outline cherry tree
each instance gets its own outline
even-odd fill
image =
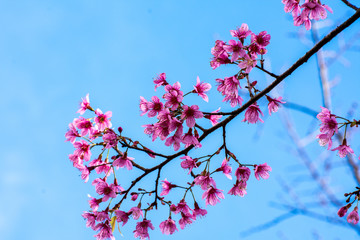
[[[210,66],[213,71],[226,66],[233,70],[232,74],[209,81],[203,81],[200,76],[194,79],[193,89],[184,89],[180,81],[174,81],[165,73],[159,73],[153,80],[155,94],[150,99],[140,96],[139,108],[141,117],[148,118],[148,123],[142,126],[145,134],[158,144],[161,143],[173,149],[172,155],[157,150],[157,144],[147,145],[140,139],[135,139],[128,135],[126,126],[119,127],[112,124],[112,111],[101,111],[99,107],[93,105],[89,94],[83,97],[77,112],[79,114],[70,124],[65,136],[75,149],[69,158],[75,168],[80,171],[82,179],[87,183],[92,176],[95,197],[89,196],[90,209],[81,215],[86,219],[86,226],[94,230],[96,239],[114,239],[114,229],[126,228],[129,221],[135,221],[134,237],[142,239],[150,238],[151,230],[159,229],[164,234],[172,234],[208,214],[206,209],[208,205],[214,206],[228,195],[246,197],[248,184],[251,178],[261,181],[268,179],[272,171],[271,162],[259,160],[255,163],[244,160],[236,154],[227,141],[227,132],[230,128],[228,124],[238,117],[246,124],[263,124],[265,111],[272,117],[281,107],[295,107],[276,91],[276,87],[313,56],[320,53],[323,47],[356,21],[360,16],[360,10],[349,2],[344,0],[344,4],[356,11],[349,18],[330,31],[286,70],[279,74],[275,74],[266,67],[267,48],[271,42],[271,35],[266,30],[255,32],[245,23],[229,31],[228,39],[217,39],[210,51],[211,57]],[[349,163],[353,165],[354,174],[360,179],[356,158],[360,155],[350,147],[349,132],[360,124],[360,120],[341,115],[332,111],[327,97],[324,106],[320,109],[316,106],[319,131],[313,138],[318,140],[320,146],[325,146],[324,151],[337,152],[340,158],[348,158]],[[314,0],[283,0],[285,14],[291,14],[295,26],[314,32],[316,22],[326,19],[328,14],[336,14],[331,7],[320,1]],[[342,204],[337,204],[339,217],[346,217],[349,224],[357,224],[359,220],[358,205],[360,190],[354,186],[354,191],[345,194]],[[197,104],[187,99],[191,96],[197,96],[198,101],[209,101],[208,91],[217,91],[228,105],[226,109],[221,109],[214,104],[211,111],[203,111]],[[183,182],[172,182],[172,176],[167,174],[166,167],[174,161],[178,164],[171,164],[184,174]],[[215,139],[218,146],[211,150],[202,151],[205,139],[212,138],[211,134],[217,131],[221,132],[221,139]],[[168,212],[158,227],[150,220],[159,208],[166,208]],[[274,80],[270,83],[253,80],[252,75],[253,71],[261,71]],[[132,177],[126,181],[118,181],[119,170],[129,171]],[[229,186],[220,186],[216,180],[224,176],[232,181]],[[135,152],[144,154],[141,160],[134,157]],[[327,80],[323,81],[324,92],[328,91]],[[322,187],[326,193],[328,185]],[[286,123],[290,120],[283,116]]]

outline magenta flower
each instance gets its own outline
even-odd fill
[[[170,218],[169,219],[162,222],[161,222],[159,226],[162,233],[165,234],[169,235],[170,233],[170,235],[174,233],[175,231],[179,231],[178,230],[176,226],[175,221]]]
[[[111,149],[111,148],[116,146],[118,141],[117,140],[117,136],[113,130],[111,129],[107,129],[106,133],[102,137],[105,144],[105,148],[107,149]]]
[[[107,222],[97,224],[95,229],[93,230],[99,231],[99,233],[93,236],[97,238],[97,240],[106,240],[108,239],[115,240],[115,237],[113,236],[111,226],[109,225],[109,221],[105,221]]]
[[[237,168],[235,172],[235,176],[236,176],[238,181],[246,181],[244,182],[248,181],[248,180],[250,176],[251,172],[249,168],[244,166],[240,166],[242,167]]]
[[[349,223],[353,223],[354,225],[358,223],[359,221],[358,209],[357,205],[351,213],[350,211],[350,213],[347,217],[348,224]]]
[[[75,142],[73,145],[76,149],[74,153],[74,154],[78,156],[82,159],[86,161],[90,160],[91,154],[90,145],[84,140],[80,140],[79,142]]]
[[[140,96],[140,102],[139,107],[141,111],[141,114],[140,115],[142,116],[146,114],[149,110],[148,105],[149,103],[144,97]]]
[[[247,54],[243,56],[244,60],[239,63],[238,66],[240,68],[244,70],[246,72],[244,73],[249,73],[252,69],[253,68],[255,67],[257,63],[256,56],[252,55],[250,56]]]
[[[237,61],[239,57],[244,57],[246,54],[245,49],[244,51],[243,46],[241,42],[240,41],[230,40],[229,43],[229,45],[224,45],[224,47],[223,47],[228,53],[232,53],[231,63]]]
[[[185,148],[189,147],[189,146],[193,145],[196,147],[194,148],[200,147],[202,146],[200,142],[199,142],[197,137],[193,135],[192,130],[192,128],[189,128],[189,131],[184,135],[183,135],[181,139],[182,139],[182,143],[185,144]]]
[[[101,158],[99,158],[92,160],[89,164],[89,166],[94,167],[97,174],[104,173],[109,175],[112,171],[110,164],[106,162],[103,162]]]
[[[181,116],[182,119],[186,119],[186,125],[190,128],[194,127],[195,125],[195,118],[202,118],[203,116],[203,114],[200,110],[199,112],[199,108],[197,105],[193,105],[190,107],[186,105],[184,105],[183,108],[183,112]]]
[[[282,3],[285,4],[284,9],[285,12],[287,13],[292,12],[293,17],[298,16],[300,14],[301,10],[299,5],[299,1],[297,0],[282,0]]]
[[[324,119],[329,118],[333,115],[331,113],[327,108],[321,107],[320,107],[322,110],[317,116],[318,119],[323,122]]]
[[[162,73],[153,81],[155,85],[155,90],[156,92],[156,88],[162,86],[164,86],[168,84],[166,80],[166,74],[164,73]]]
[[[228,194],[238,196],[244,197],[247,194],[246,189],[247,183],[244,181],[236,181],[236,184],[229,190]]]
[[[132,161],[133,160],[135,159],[131,157],[128,157],[126,153],[125,153],[115,160],[114,159],[113,166],[116,167],[117,167],[117,169],[126,167],[129,171],[130,170],[133,168]]]
[[[178,214],[180,212],[184,214],[190,214],[191,209],[187,204],[183,198],[176,206],[172,211],[176,214]]]
[[[112,113],[113,112],[109,111],[104,114],[102,112],[100,109],[98,109],[95,111],[95,115],[96,113],[97,117],[95,117],[94,121],[97,125],[100,131],[106,130],[104,129],[106,128],[110,128],[112,125],[110,121],[111,115],[112,117]]]
[[[134,219],[136,220],[140,218],[141,215],[143,218],[143,213],[141,209],[138,207],[133,207],[129,210],[129,214],[131,214],[133,218]]]
[[[254,124],[258,121],[263,122],[261,123],[265,122],[259,117],[259,114],[263,115],[263,114],[256,102],[255,103],[248,107],[245,113],[245,118],[242,120],[243,122],[248,121],[248,123],[250,123]]]
[[[77,137],[81,137],[80,136],[76,128],[74,123],[70,123],[69,126],[69,130],[67,131],[65,135],[66,141],[70,141],[73,144],[76,140]]]
[[[89,228],[95,229],[96,223],[96,216],[92,213],[86,212],[85,211],[82,215],[83,218],[87,220],[86,225],[86,227],[91,227]]]
[[[134,232],[134,236],[135,238],[139,237],[142,240],[147,238],[150,239],[149,237],[148,228],[154,230],[154,226],[152,224],[150,220],[145,219],[141,222],[137,222],[136,227],[136,229],[132,232]]]
[[[95,212],[98,210],[99,205],[102,201],[102,198],[98,199],[94,198],[90,196],[89,195],[90,199],[91,200],[88,200],[90,207],[94,213]]]
[[[175,185],[174,185],[167,181],[166,177],[165,180],[162,181],[162,193],[161,191],[160,196],[164,196],[169,194],[169,191],[173,188],[177,186]]]
[[[277,98],[272,98],[268,96],[266,96],[267,100],[269,101],[268,106],[269,114],[270,116],[272,112],[277,112],[279,108],[280,104],[284,104],[286,102],[281,101],[282,99],[282,97],[280,96]]]
[[[215,205],[221,201],[218,199],[223,199],[225,198],[223,192],[222,194],[222,190],[217,189],[212,186],[210,186],[207,191],[204,192],[202,196],[202,199],[206,198],[205,203],[206,201],[206,205],[210,204],[211,205]]]
[[[201,216],[205,216],[207,214],[207,210],[203,209],[200,208],[197,202],[194,202],[194,206],[193,213],[194,221],[196,218],[196,217],[200,215]]]
[[[346,214],[348,210],[351,205],[352,204],[347,204],[349,205],[346,205],[342,207],[338,210],[338,213],[337,213],[339,217],[344,217]]]
[[[173,84],[175,85],[166,85],[165,88],[166,92],[163,97],[166,100],[165,107],[169,108],[173,111],[175,111],[183,100],[183,92],[180,90],[181,86],[179,82],[177,82]]]
[[[163,104],[157,96],[153,96],[151,99],[153,100],[147,103],[147,108],[148,106],[149,111],[147,115],[149,117],[153,117],[157,115],[157,114],[163,110]]]
[[[104,197],[102,199],[103,202],[105,202],[110,198],[116,198],[117,192],[119,191],[123,191],[124,189],[119,186],[114,184],[110,184],[110,186],[108,183],[101,179],[99,179],[96,184],[95,188],[96,192],[100,195],[104,195]]]
[[[231,180],[232,178],[231,174],[232,170],[231,166],[228,164],[228,160],[225,158],[222,163],[221,167],[216,170],[218,171],[222,171],[225,175],[227,178]]]
[[[167,138],[164,145],[169,146],[173,145],[174,149],[174,151],[178,151],[180,147],[180,144],[182,141],[181,137],[182,133],[182,128],[181,131],[176,131],[176,133],[172,136]]]
[[[82,102],[80,104],[80,108],[77,112],[78,114],[79,112],[82,116],[87,109],[93,109],[90,107],[89,94],[87,94],[85,98],[82,98]]]
[[[197,83],[194,87],[194,88],[193,92],[197,93],[200,97],[204,99],[204,101],[208,102],[208,97],[205,93],[211,89],[211,85],[208,83],[200,82],[200,80],[198,76],[197,78]]]
[[[268,179],[269,177],[269,172],[273,170],[272,169],[271,167],[266,164],[268,163],[263,163],[265,164],[255,165],[254,166],[254,170],[255,176],[257,180],[260,180],[260,177],[264,179]]]
[[[326,117],[321,120],[322,122],[320,126],[320,132],[330,134],[328,135],[333,135],[333,133],[337,133],[338,131],[338,124],[336,119],[333,115],[329,117]]]
[[[327,134],[320,134],[316,136],[319,140],[319,144],[320,146],[324,146],[328,144],[328,149],[326,150],[329,150],[332,146],[332,139],[331,139],[333,135],[333,133],[329,134],[331,135]]]
[[[179,224],[181,229],[184,229],[187,224],[191,224],[193,219],[194,220],[195,220],[192,214],[188,213],[185,213],[181,212],[181,214],[182,218],[179,220]]]
[[[251,43],[255,43],[256,44],[261,48],[265,48],[270,42],[271,36],[265,31],[263,31],[258,34],[259,35],[252,34],[251,37]]]
[[[206,173],[206,175],[201,175],[199,176],[194,179],[194,183],[197,185],[200,185],[201,189],[206,190],[210,187],[212,186],[216,186],[216,184],[214,180],[209,175],[209,173]]]
[[[222,118],[222,115],[205,115],[204,117],[210,120],[210,121],[212,125],[213,126],[214,126],[219,123],[219,119]],[[212,112],[212,113],[216,113],[220,111],[220,106],[218,109]]]
[[[190,175],[190,171],[191,172],[193,168],[197,168],[198,167],[197,164],[197,160],[195,159],[193,159],[189,156],[185,156],[180,158],[181,159],[185,159],[185,160],[181,162],[181,167],[184,169],[189,169],[188,175],[189,173]]]
[[[310,19],[318,20],[327,18],[327,14],[326,10],[327,10],[332,13],[332,9],[326,5],[323,4],[323,5],[316,1],[308,1],[301,6],[301,8],[304,8],[302,14],[309,16]]]
[[[343,158],[347,155],[350,154],[354,154],[354,152],[350,147],[349,145],[346,145],[346,140],[344,140],[342,145],[340,145],[336,148],[332,149],[332,151],[338,150],[338,153],[341,158]]]
[[[123,211],[119,210],[115,210],[116,218],[117,216],[116,221],[120,223],[121,222],[123,222],[122,226],[123,226],[128,222],[129,218],[129,214]]]
[[[240,28],[238,28],[235,30],[230,30],[230,32],[232,36],[238,38],[239,40],[243,40],[252,33],[251,32],[249,29],[248,25],[244,23],[243,23]]]
[[[77,128],[81,130],[81,136],[85,136],[90,133],[93,128],[93,126],[90,120],[86,119],[82,117],[77,118],[79,119],[74,119],[74,124]]]

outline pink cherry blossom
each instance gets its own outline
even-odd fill
[[[201,189],[206,190],[211,186],[216,186],[216,184],[212,177],[209,176],[209,173],[208,173],[204,175],[201,175],[199,176],[194,179],[194,183],[197,185],[200,185]]]
[[[179,220],[179,224],[181,229],[184,229],[186,225],[190,224],[194,221],[191,220],[195,220],[192,214],[188,213],[185,213],[181,212],[181,214],[182,218]]]
[[[244,182],[248,181],[248,180],[250,176],[251,172],[249,168],[244,166],[240,166],[242,167],[237,168],[235,172],[235,176],[236,176],[238,181],[246,181]]]
[[[95,186],[96,192],[100,195],[104,195],[104,197],[102,199],[103,202],[105,202],[110,198],[116,198],[117,194],[117,192],[125,190],[123,188],[119,186],[114,184],[110,184],[110,185],[105,181],[101,179],[98,179]],[[94,182],[93,183],[94,185]]]
[[[341,158],[347,157],[345,156],[349,154],[354,154],[354,152],[350,147],[349,145],[346,145],[346,141],[344,141],[342,145],[340,145],[336,148],[332,149],[332,151],[334,151],[338,150],[338,153]]]
[[[106,128],[111,128],[112,124],[111,125],[110,119],[112,115],[112,113],[113,112],[109,111],[104,114],[102,112],[100,109],[98,109],[95,111],[95,115],[96,113],[97,117],[95,117],[94,121],[97,125],[100,131],[106,130],[104,129]]]
[[[245,113],[245,118],[241,121],[245,122],[246,121],[253,124],[257,123],[257,121],[264,122],[259,116],[259,114],[263,115],[263,114],[258,105],[256,104],[258,103],[255,103],[248,107]]]
[[[141,111],[141,114],[140,115],[142,116],[146,114],[149,110],[148,105],[149,103],[144,97],[140,96],[140,102],[139,107]]]
[[[186,119],[186,125],[190,128],[194,127],[195,125],[195,118],[202,118],[203,116],[203,114],[200,110],[199,112],[199,108],[197,105],[193,105],[190,107],[186,105],[184,105],[183,108],[183,112],[181,116],[182,119]]]
[[[227,178],[231,180],[232,178],[231,174],[232,170],[231,166],[228,163],[228,159],[225,158],[222,163],[221,167],[216,170],[218,171],[222,171],[225,175]]]
[[[249,73],[256,65],[257,63],[256,56],[252,55],[250,57],[247,53],[243,58],[244,58],[238,65],[239,68],[243,69],[245,73]]]
[[[328,145],[327,151],[328,150],[332,147],[332,139],[331,139],[333,135],[333,133],[329,134],[325,133],[327,134],[320,134],[316,136],[319,140],[319,145],[322,146]]]
[[[166,220],[162,222],[161,222],[159,226],[162,233],[165,234],[170,235],[174,233],[176,231],[178,231],[178,229],[177,229],[175,221],[170,218]]]
[[[215,205],[221,201],[218,199],[223,199],[225,198],[223,192],[222,194],[222,190],[217,189],[212,186],[210,186],[207,191],[204,192],[202,196],[203,200],[205,198],[206,205],[210,204],[211,205]]]
[[[169,146],[173,145],[174,149],[174,151],[178,151],[180,147],[180,144],[182,141],[181,137],[182,133],[182,129],[180,133],[180,131],[178,131],[172,136],[167,138],[165,142],[166,147],[167,146]]]
[[[285,13],[292,12],[293,17],[294,17],[300,14],[301,11],[299,3],[299,0],[282,0],[282,3],[285,4],[284,9]]]
[[[202,146],[200,142],[199,143],[197,136],[196,138],[196,134],[195,137],[192,132],[192,128],[189,128],[189,130],[186,134],[182,136],[182,143],[185,144],[185,148],[190,147],[188,146],[194,145],[197,149],[197,147],[201,147]]]
[[[99,233],[93,236],[98,240],[106,240],[108,239],[115,240],[115,237],[113,236],[111,226],[109,225],[109,221],[105,221],[107,222],[97,224],[95,230],[98,231],[99,231]]]
[[[183,198],[176,206],[174,210],[173,208],[173,212],[176,214],[181,213],[179,212],[186,214],[190,214],[191,209],[187,204]]]
[[[239,40],[243,40],[252,33],[251,32],[249,29],[248,25],[244,23],[243,23],[240,28],[238,28],[235,30],[230,30],[230,32],[232,36],[238,38]]]
[[[203,209],[201,209],[196,201],[194,203],[193,216],[195,220],[197,216],[205,216],[207,214],[207,210]]]
[[[252,34],[251,37],[251,42],[256,44],[261,48],[265,48],[270,42],[271,36],[265,31],[263,31],[258,34],[259,35]]]
[[[167,181],[166,177],[165,180],[162,181],[162,193],[161,191],[160,196],[164,196],[169,194],[170,190],[176,186],[177,185],[174,185]]]
[[[129,171],[130,170],[133,168],[132,161],[133,160],[135,159],[131,157],[128,157],[126,153],[122,155],[114,160],[113,165],[115,167],[117,167],[117,169],[126,167]]]
[[[198,76],[197,78],[197,83],[194,87],[194,88],[193,92],[197,93],[200,97],[204,99],[204,101],[208,102],[208,97],[205,93],[211,89],[211,85],[208,83],[200,82],[200,80]]]
[[[272,112],[277,112],[279,108],[280,104],[284,104],[286,102],[281,101],[282,99],[282,97],[280,96],[277,98],[272,98],[268,96],[266,96],[267,100],[269,101],[268,106],[269,114],[270,116]]]
[[[188,175],[189,173],[190,175],[190,171],[191,172],[193,168],[197,168],[198,167],[197,164],[197,160],[195,159],[193,159],[189,156],[184,156],[179,159],[185,159],[185,160],[181,162],[181,167],[184,169],[189,169]]]
[[[96,216],[92,213],[86,212],[85,211],[82,215],[83,218],[87,220],[86,225],[86,227],[91,227],[89,228],[95,229],[96,223]]]
[[[111,129],[107,129],[105,133],[102,137],[105,144],[105,148],[108,149],[110,149],[116,146],[117,146],[117,136],[113,130]]]
[[[222,115],[204,115],[204,119],[205,118],[209,119],[212,125],[213,126],[214,126],[219,123],[219,119],[222,118]],[[216,110],[211,112],[214,113],[218,113],[220,111],[220,107]]]
[[[154,226],[152,224],[150,220],[145,219],[141,222],[137,222],[136,227],[136,229],[132,232],[134,232],[134,236],[135,238],[139,237],[142,240],[147,238],[150,239],[149,237],[148,228],[154,230]]]
[[[76,149],[74,153],[74,154],[78,156],[85,161],[86,161],[90,160],[91,154],[90,146],[85,140],[81,140],[77,142],[76,142],[73,144]]]
[[[179,82],[177,82],[172,85],[166,85],[165,88],[166,92],[163,97],[166,100],[165,107],[169,108],[173,111],[175,111],[178,107],[181,102],[182,102],[183,98],[183,92],[180,90],[181,86]]]
[[[81,130],[81,136],[85,136],[90,133],[93,127],[92,123],[90,122],[91,121],[82,117],[77,118],[79,119],[74,119],[74,124],[77,128]]]
[[[143,211],[138,207],[133,207],[129,210],[129,214],[131,214],[133,218],[134,219],[136,220],[140,218],[140,216],[143,216]]]
[[[98,209],[99,205],[102,201],[102,198],[98,199],[97,199],[93,197],[89,196],[90,198],[90,200],[88,200],[90,207],[93,211],[94,212],[96,212]]]
[[[224,47],[223,47],[228,53],[232,53],[231,63],[237,61],[239,57],[244,57],[246,54],[245,49],[244,51],[243,46],[241,42],[240,41],[230,40],[229,41],[229,45],[224,45]]]
[[[254,170],[255,176],[257,180],[260,180],[260,177],[264,179],[268,179],[269,177],[269,172],[273,170],[272,169],[271,167],[266,164],[268,163],[263,163],[265,164],[255,165],[254,166]]]
[[[160,73],[162,74],[158,74],[160,75],[153,81],[155,85],[155,90],[156,92],[156,88],[161,87],[159,86],[164,86],[168,84],[166,80],[166,74],[164,73]]]
[[[128,222],[129,218],[129,214],[123,211],[119,210],[115,210],[116,218],[117,216],[116,221],[120,223],[121,222],[123,222],[122,226],[123,226]]]
[[[80,135],[77,130],[74,123],[70,123],[69,125],[69,129],[66,133],[65,135],[66,141],[70,141],[73,144],[76,140],[77,137],[80,137]]]
[[[347,218],[348,223],[357,224],[359,221],[358,207],[356,206],[352,212],[351,211]]]
[[[101,158],[98,158],[93,160],[89,163],[89,166],[94,167],[97,174],[104,173],[108,175],[113,172],[112,171],[110,164],[106,162],[103,162]]]
[[[153,100],[149,102],[148,101],[147,106],[149,111],[147,115],[149,117],[153,117],[157,115],[157,114],[163,110],[163,104],[157,96],[153,96],[151,99]]]
[[[247,184],[246,181],[236,181],[236,184],[229,190],[228,194],[238,196],[244,197],[247,194],[246,189]]]
[[[90,104],[89,98],[89,94],[87,94],[85,98],[82,98],[82,102],[80,104],[80,108],[77,112],[78,114],[79,112],[82,116],[87,109],[91,109]]]

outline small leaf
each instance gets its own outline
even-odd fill
[[[116,216],[113,216],[111,219],[111,220],[110,224],[112,228],[112,232],[114,232],[116,220]]]

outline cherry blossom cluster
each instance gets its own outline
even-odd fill
[[[322,111],[316,116],[321,122],[320,129],[320,133],[317,137],[321,146],[328,146],[328,150],[334,151],[338,151],[338,155],[342,158],[346,157],[349,154],[354,154],[353,149],[347,143],[346,132],[348,127],[356,127],[360,124],[360,120],[355,120],[351,121],[343,117],[337,116],[331,113],[332,112],[326,108],[322,107]],[[336,132],[338,134],[338,129],[345,127],[343,141],[338,147],[331,149],[333,143],[332,138]],[[343,121],[339,123],[338,120]]]
[[[327,12],[328,10],[331,14],[333,12],[331,8],[328,6],[324,4],[322,4],[320,0],[306,0],[301,4],[300,5],[300,0],[282,0],[282,3],[285,4],[284,9],[287,13],[291,12],[293,17],[294,25],[297,26],[305,25],[305,28],[310,31],[311,27],[311,20],[315,20],[317,21],[321,19],[326,19],[327,17]]]
[[[267,163],[257,164],[241,163],[226,145],[226,124],[222,123],[221,118],[232,113],[221,113],[220,108],[210,113],[200,111],[199,106],[195,104],[188,105],[184,103],[184,98],[191,93],[200,96],[204,101],[209,102],[207,94],[211,87],[209,83],[202,82],[198,76],[193,89],[184,94],[180,82],[168,83],[165,72],[154,78],[155,92],[160,86],[164,91],[161,97],[153,96],[150,101],[141,96],[139,106],[142,116],[156,119],[155,123],[144,125],[144,132],[151,137],[154,142],[157,138],[165,142],[165,146],[172,146],[176,153],[183,145],[184,149],[181,154],[167,155],[155,152],[145,146],[140,142],[125,136],[121,127],[114,131],[111,121],[112,111],[104,113],[99,109],[94,108],[90,105],[89,94],[82,100],[78,112],[81,116],[86,112],[94,115],[89,118],[79,117],[74,119],[65,135],[67,141],[71,142],[76,150],[68,156],[74,167],[81,171],[81,178],[87,182],[91,173],[100,175],[91,182],[98,197],[90,197],[89,204],[90,210],[82,215],[87,221],[86,225],[98,233],[94,236],[99,240],[108,239],[114,239],[113,233],[116,224],[124,226],[131,219],[136,221],[134,236],[141,239],[149,238],[149,229],[154,230],[154,226],[148,218],[151,211],[158,208],[158,202],[168,207],[170,215],[158,226],[163,234],[172,234],[178,230],[178,226],[183,229],[199,217],[206,215],[207,211],[199,206],[200,201],[195,196],[193,188],[198,187],[203,191],[202,196],[205,206],[215,205],[225,198],[224,191],[218,187],[214,178],[215,174],[223,174],[232,181],[232,163],[237,166],[234,174],[236,178],[231,188],[227,190],[227,194],[242,197],[246,195],[252,167],[256,180],[267,179],[271,170]],[[250,99],[260,92],[256,85],[258,81],[250,81],[249,73],[256,65],[259,54],[261,65],[271,36],[264,31],[255,36],[244,23],[239,29],[230,32],[238,41],[230,40],[228,44],[219,40],[211,51],[215,58],[210,62],[213,67],[223,59],[226,62],[237,65],[239,69],[238,73],[231,77],[216,80],[218,84],[217,90],[225,96],[224,101],[230,102],[231,107],[242,105],[243,99],[239,96],[240,79],[246,79]],[[223,143],[213,154],[194,157],[187,154],[191,149],[201,147],[201,136],[199,130],[203,134],[216,130],[219,125],[223,131]],[[184,185],[171,183],[166,178],[160,182],[160,174],[163,166],[178,156],[182,160],[180,166],[193,179]],[[151,168],[145,168],[130,155],[130,151],[138,151],[146,153],[153,158],[158,157],[165,158],[163,162]],[[258,122],[263,122],[259,115],[264,115],[260,109],[259,105],[255,102],[246,109],[243,121],[254,124]],[[135,168],[143,173],[127,182],[119,183],[116,177],[116,171],[120,168],[128,172]],[[157,170],[154,189],[133,189],[146,175]],[[278,110],[283,101],[281,97],[273,98],[265,94],[268,104],[268,110],[270,115]],[[175,188],[184,192],[184,196],[174,203],[168,199],[169,192]],[[198,119],[209,119],[212,126],[207,129],[199,125]],[[125,210],[122,204],[131,195],[130,207]],[[251,42],[245,46],[245,38],[251,35]],[[223,152],[225,157],[219,159],[218,155]],[[162,185],[162,192],[158,190],[158,185]]]
[[[349,223],[356,224],[359,222],[358,205],[359,200],[360,196],[360,189],[359,187],[355,187],[358,189],[356,191],[349,193],[345,193],[344,196],[347,197],[348,197],[346,201],[348,204],[340,208],[337,214],[338,214],[339,217],[344,217],[350,208],[351,208],[355,201],[356,201],[356,205],[352,211],[351,211],[347,217],[347,220]],[[353,197],[354,195],[354,200],[350,203],[352,195]]]
[[[146,115],[150,118],[156,117],[158,121],[156,123],[144,125],[145,129],[145,133],[151,136],[154,142],[158,137],[162,140],[165,140],[165,145],[169,146],[173,145],[174,150],[178,151],[182,143],[187,147],[193,145],[196,147],[202,147],[198,140],[199,136],[196,126],[196,119],[200,119],[204,117],[204,115],[199,109],[199,105],[184,105],[183,100],[184,96],[191,93],[197,93],[203,100],[208,101],[207,91],[211,90],[211,85],[208,83],[200,82],[199,76],[197,78],[197,82],[193,90],[184,95],[183,91],[181,89],[181,84],[177,82],[170,86],[166,80],[166,74],[162,73],[153,81],[156,84],[155,89],[160,86],[164,86],[165,92],[162,98],[165,102],[163,103],[157,96],[153,96],[149,102],[144,98],[140,96],[140,105],[141,115]],[[212,117],[211,121],[213,125],[216,124],[219,118]],[[188,130],[184,132],[184,127],[182,126],[186,123]],[[171,136],[168,136],[173,132],[175,133]]]

